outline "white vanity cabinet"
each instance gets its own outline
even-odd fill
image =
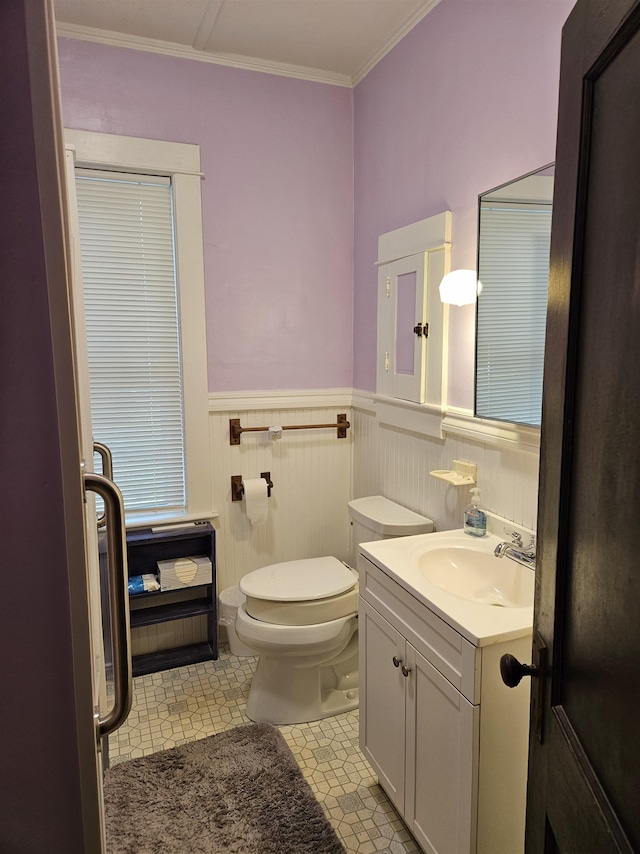
[[[528,740],[529,684],[510,690],[502,684],[499,672],[499,657],[507,651],[526,660],[530,650],[530,636],[477,648],[375,564],[360,555],[360,745],[385,790],[423,850],[432,854],[516,854],[524,849],[524,826]]]

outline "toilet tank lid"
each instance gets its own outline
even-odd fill
[[[240,590],[245,596],[272,601],[287,602],[317,600],[339,595],[353,588],[357,581],[356,576],[337,558],[330,556],[296,560],[269,565],[253,571],[244,576],[239,583]]]
[[[406,508],[380,495],[376,495],[352,500],[348,502],[351,518],[359,522],[371,530],[389,536],[399,536],[433,532],[434,524],[432,520]]]

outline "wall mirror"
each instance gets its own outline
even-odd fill
[[[542,389],[554,172],[553,163],[480,195],[479,201],[478,272],[479,280],[476,321],[475,412],[477,417],[533,426],[541,426]]]

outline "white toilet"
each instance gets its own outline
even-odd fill
[[[358,706],[358,634],[357,630],[358,588],[357,573],[335,557],[319,557],[270,565],[246,574],[239,586],[247,601],[238,607],[234,628],[240,641],[259,656],[247,703],[246,713],[251,720],[279,724],[308,722],[351,710]],[[352,547],[352,562],[355,567],[358,545],[362,542],[432,532],[433,521],[380,496],[372,496],[349,501],[349,511],[353,528]]]

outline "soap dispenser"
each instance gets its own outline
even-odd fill
[[[477,486],[469,490],[472,497],[471,501],[466,507],[464,513],[464,532],[469,535],[477,537],[482,537],[486,535],[487,519],[486,514],[480,503],[480,490]]]

